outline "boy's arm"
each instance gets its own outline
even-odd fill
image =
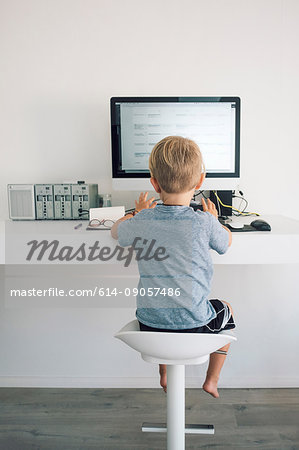
[[[142,191],[139,197],[139,201],[135,200],[135,211],[126,215],[118,220],[117,221],[112,227],[111,230],[111,234],[114,239],[118,239],[118,234],[117,230],[120,223],[124,221],[132,218],[135,214],[139,212],[143,209],[151,209],[155,207],[157,203],[158,202],[153,202],[154,198],[155,197],[153,197],[148,200],[147,199],[148,193],[147,191],[144,195]]]
[[[117,234],[118,225],[122,222],[131,218],[135,216],[134,215],[133,213],[130,213],[119,219],[114,223],[111,229],[111,234],[112,238],[113,238],[117,240],[118,238],[118,232]]]
[[[229,242],[228,246],[231,246],[232,242],[232,234],[231,230],[230,230],[226,227],[223,225],[222,226],[229,234]]]
[[[211,213],[218,221],[218,215],[216,207],[214,203],[209,199],[207,199],[207,205],[204,199],[203,197],[202,199],[203,211],[205,212],[207,212]],[[228,246],[231,246],[232,242],[232,233],[228,228],[223,225],[222,226],[229,234],[229,241]]]

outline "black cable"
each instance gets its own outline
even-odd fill
[[[193,195],[193,200],[195,200],[197,196],[202,195],[206,200],[207,198],[204,193],[206,191],[202,190],[197,193]]]
[[[135,210],[135,208],[133,208],[125,210],[125,214],[129,213],[130,212]]]

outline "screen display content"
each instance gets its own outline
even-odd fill
[[[112,156],[113,178],[146,178],[150,177],[148,166],[149,155],[156,143],[167,136],[182,136],[194,140],[198,145],[202,153],[207,175],[207,177],[222,178],[238,178],[240,161],[240,97],[133,97],[112,97],[111,102],[111,122]]]

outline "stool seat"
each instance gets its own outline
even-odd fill
[[[223,331],[217,334],[199,333],[151,332],[153,331],[140,331],[138,320],[132,320],[114,335],[114,336],[122,341],[132,348],[141,353],[142,359],[149,363],[173,365],[191,365],[202,364],[208,360],[209,354],[217,350],[227,344],[237,339],[231,331]]]
[[[201,364],[207,361],[210,353],[214,352],[220,348],[237,339],[231,332],[222,332],[217,334],[140,331],[139,322],[135,319],[130,322],[117,332],[114,336],[135,350],[141,353],[142,358],[147,362],[167,365],[167,424],[147,423],[143,423],[142,427],[142,431],[149,432],[167,432],[167,450],[185,450],[185,434],[193,433],[202,434],[214,434],[214,425],[185,424],[185,365],[192,364]]]

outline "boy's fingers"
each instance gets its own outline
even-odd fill
[[[147,191],[144,195],[143,199],[146,200],[147,196],[148,196],[148,192]]]
[[[213,209],[214,210],[215,209],[216,211],[216,207],[214,203],[209,199],[208,200],[208,207]]]
[[[202,202],[203,210],[206,211],[207,211],[207,206],[205,201],[203,197],[202,198]]]
[[[152,205],[148,208],[150,209],[154,208],[157,204],[157,202],[156,202],[152,203]]]

